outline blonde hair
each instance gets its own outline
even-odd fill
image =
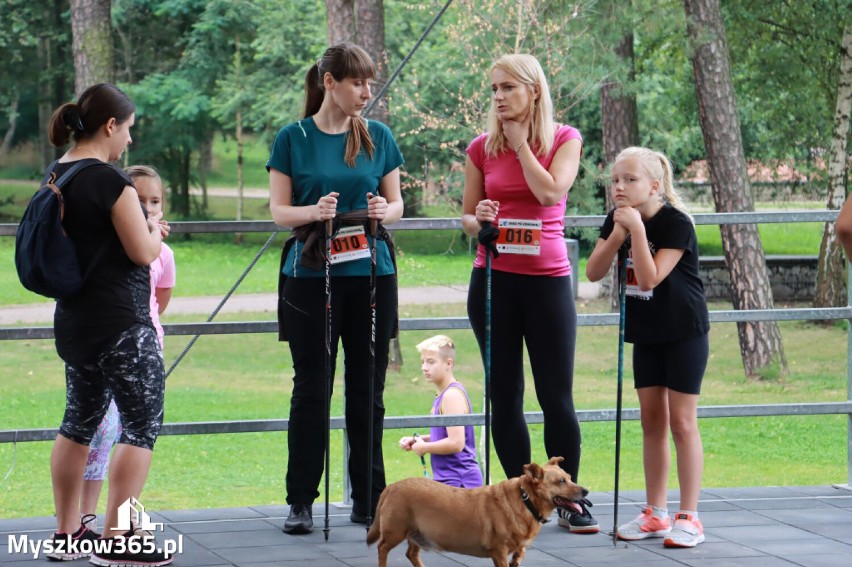
[[[456,353],[454,343],[450,337],[443,335],[436,335],[425,340],[416,345],[417,350],[421,353],[425,351],[432,352],[436,352],[445,360],[451,359],[455,360]]]
[[[521,83],[528,89],[530,96],[530,125],[531,147],[538,156],[547,155],[553,147],[556,127],[553,118],[553,106],[546,77],[540,63],[534,56],[526,54],[508,54],[500,57],[492,64],[491,72],[499,68]],[[496,111],[496,107],[493,96],[487,118],[486,154],[495,157],[499,152],[507,150],[507,144]],[[535,98],[535,85],[539,86],[539,97]]]
[[[153,167],[144,165],[132,165],[124,168],[125,173],[134,181],[139,178],[148,178],[155,179],[159,184],[161,189],[162,197],[165,198],[165,193],[160,175],[158,173]]]
[[[636,159],[653,179],[659,182],[662,190],[658,192],[662,202],[667,203],[691,217],[674,186],[671,161],[663,153],[644,147],[633,146],[624,149],[616,156],[614,163],[630,158]]]

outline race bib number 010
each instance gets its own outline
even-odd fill
[[[363,226],[350,226],[341,228],[335,235],[332,240],[329,260],[332,265],[364,258],[370,258],[370,252],[367,237]]]
[[[540,255],[542,220],[500,219],[498,223],[499,235],[496,244],[498,252],[502,254]]]

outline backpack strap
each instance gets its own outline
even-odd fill
[[[100,160],[95,158],[85,158],[75,162],[66,172],[53,183],[56,187],[60,189],[72,179],[80,170],[93,165],[105,163]],[[45,177],[42,182],[42,186],[46,185],[55,174],[54,170],[59,161],[57,160],[52,163],[48,168]]]
[[[56,179],[54,169],[59,162],[59,160],[54,161],[47,169],[42,183],[42,187],[51,182],[54,178],[53,185],[57,190],[54,191],[59,199],[60,205],[60,222],[64,221],[64,200],[60,189],[65,185],[80,171],[90,166],[105,163],[100,160],[95,158],[85,158],[75,162],[63,175]],[[87,279],[93,268],[103,255],[107,248],[107,242],[102,242],[97,251],[92,262],[83,274],[84,280]]]

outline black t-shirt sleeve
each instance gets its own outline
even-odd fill
[[[614,210],[608,213],[600,229],[599,238],[604,240],[608,239],[612,232],[614,228]]]
[[[696,237],[694,226],[690,218],[684,213],[672,207],[665,231],[661,231],[656,237],[657,241],[655,243],[658,249],[668,248],[675,249],[682,249],[689,253],[695,245]]]

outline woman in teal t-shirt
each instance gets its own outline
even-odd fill
[[[345,43],[328,48],[322,58],[307,72],[304,118],[279,130],[266,166],[270,174],[270,211],[276,224],[294,229],[282,258],[283,283],[279,288],[279,321],[290,346],[295,374],[290,406],[286,487],[290,513],[283,528],[286,533],[299,534],[312,532],[311,504],[316,500],[324,464],[325,301],[324,230],[325,221],[334,220],[335,251],[331,266],[332,360],[336,359],[338,340],[342,340],[344,355],[345,420],[350,448],[349,469],[353,500],[352,521],[364,523],[372,515],[385,482],[382,450],[383,392],[390,340],[397,327],[397,286],[391,252],[380,224],[376,246],[376,295],[375,376],[369,377],[371,325],[370,286],[371,261],[368,249],[348,245],[373,241],[369,230],[373,220],[387,225],[398,221],[403,213],[399,169],[404,161],[388,127],[360,116],[370,99],[375,67],[369,55],[360,47]],[[368,430],[373,434],[372,474],[368,474]],[[370,379],[374,381],[374,399],[369,399]],[[368,424],[370,402],[373,406],[373,425]]]

